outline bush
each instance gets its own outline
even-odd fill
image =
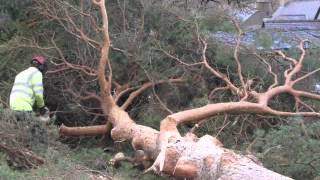
[[[304,124],[303,119],[296,118],[291,120],[292,124],[275,128],[268,132],[261,130],[256,132],[256,139],[252,149],[258,153],[266,167],[285,175],[292,177],[295,179],[312,179],[320,175],[320,128],[320,122],[313,122],[308,124]]]
[[[47,150],[36,154],[45,160],[45,164],[36,168],[30,169],[18,170],[17,168],[13,168],[7,164],[8,157],[6,153],[0,149],[0,179],[9,180],[24,179],[28,180],[39,179],[66,179],[64,180],[75,179],[88,180],[96,178],[100,176],[118,179],[159,179],[160,177],[151,173],[152,174],[142,174],[140,170],[131,163],[123,162],[119,168],[115,168],[107,163],[112,157],[115,152],[121,151],[128,150],[128,147],[117,147],[111,152],[105,153],[102,148],[83,148],[79,147],[75,150],[71,150],[68,146],[57,141],[58,134],[57,127],[51,126],[46,129],[48,129],[48,136],[49,138]],[[12,112],[7,109],[0,109],[0,141],[1,143],[5,142],[8,147],[17,148],[15,149],[23,148],[25,144],[23,136],[25,136],[24,128],[19,127]],[[5,140],[4,134],[10,136],[11,139],[7,138]]]

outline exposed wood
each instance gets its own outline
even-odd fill
[[[265,92],[256,92],[251,90],[241,71],[241,64],[238,55],[240,44],[241,29],[238,29],[238,42],[235,48],[234,57],[238,67],[238,73],[241,83],[239,87],[226,76],[208,63],[206,55],[207,42],[197,34],[202,44],[201,62],[210,72],[224,82],[229,89],[242,99],[237,102],[225,102],[205,105],[205,106],[179,112],[170,115],[161,121],[160,128],[160,132],[149,127],[136,124],[131,118],[125,110],[135,97],[136,98],[142,91],[155,84],[150,82],[143,85],[139,88],[132,92],[127,101],[120,107],[115,103],[115,99],[111,94],[112,72],[109,56],[110,40],[108,32],[108,18],[104,0],[92,0],[92,2],[98,6],[101,12],[103,41],[101,48],[99,65],[97,69],[97,73],[100,89],[101,104],[104,114],[108,117],[108,121],[112,124],[111,137],[116,141],[126,141],[130,142],[134,150],[143,150],[145,159],[153,160],[153,164],[148,170],[165,173],[177,177],[193,179],[255,179],[259,180],[282,179],[291,179],[286,177],[265,168],[258,162],[246,156],[238,154],[232,150],[224,148],[219,140],[213,137],[208,135],[198,138],[192,133],[182,136],[177,128],[178,124],[201,121],[216,115],[227,113],[242,113],[265,114],[277,116],[303,116],[320,117],[320,113],[312,111],[310,112],[289,112],[279,111],[268,106],[270,99],[277,95],[284,93],[289,93],[300,103],[300,97],[305,97],[320,100],[320,95],[294,89],[293,86],[295,82],[293,78],[301,69],[302,64],[305,55],[305,51],[302,46],[303,40],[300,45],[301,54],[299,60],[287,57],[280,51],[277,53],[285,60],[289,60],[292,64],[286,72],[286,82],[280,85],[274,73],[274,82]],[[107,125],[99,125],[101,126],[81,127],[72,127],[61,126],[60,132],[65,135],[95,135],[107,133]],[[182,64],[189,65],[167,53],[166,55]],[[273,74],[271,67],[267,62],[268,73]]]
[[[71,127],[66,127],[66,126],[62,124],[59,129],[59,133],[62,135],[75,136],[83,135],[92,136],[97,135],[101,135],[106,133],[108,128],[107,127],[106,125],[89,126],[87,127],[75,127],[69,128]]]

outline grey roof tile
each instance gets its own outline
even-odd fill
[[[272,18],[272,20],[313,20],[315,17],[318,10],[320,6],[320,0],[306,0],[302,1],[296,1],[290,2],[284,6],[283,7],[279,7],[273,15]]]

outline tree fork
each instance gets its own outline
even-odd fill
[[[206,117],[226,112],[241,112],[251,109],[253,113],[264,112],[265,108],[256,103],[238,102],[232,102],[209,105],[205,106],[200,109],[198,108],[180,112],[169,116],[161,122],[160,132],[148,127],[139,125],[130,120],[124,118],[130,118],[127,113],[118,107],[111,108],[113,113],[108,114],[113,116],[111,122],[118,121],[111,132],[112,138],[119,141],[129,140],[135,150],[144,150],[149,156],[149,158],[155,160],[154,163],[150,169],[177,177],[200,179],[216,179],[226,177],[233,179],[290,179],[286,177],[266,169],[258,163],[243,155],[237,154],[231,150],[223,148],[221,143],[215,138],[208,135],[198,138],[192,134],[188,134],[182,138],[176,127],[180,123],[200,120]],[[85,128],[91,129],[87,132],[97,132],[89,135],[96,135],[100,133],[105,133],[105,129],[105,125],[90,127],[82,127],[81,131],[77,128],[71,131],[72,128],[68,128],[69,131],[64,130],[68,127],[62,126],[61,131],[66,135],[70,132],[75,136],[77,131],[83,134]],[[226,111],[226,107],[230,108]],[[128,123],[121,123],[123,121]]]
[[[314,73],[310,73],[295,81],[291,78],[300,71],[305,54],[302,41],[300,45],[301,55],[292,68],[287,70],[285,85],[279,85],[275,82],[265,93],[259,93],[244,87],[246,85],[241,70],[241,65],[237,55],[240,45],[240,38],[237,38],[237,44],[235,53],[235,57],[238,67],[238,74],[242,80],[242,88],[237,86],[226,76],[215,69],[208,64],[206,54],[207,44],[204,39],[200,38],[203,46],[202,55],[202,61],[210,72],[221,80],[226,83],[227,87],[243,98],[238,102],[230,102],[211,104],[201,107],[172,114],[161,121],[160,132],[149,127],[136,124],[129,116],[124,107],[119,107],[111,95],[112,71],[109,55],[110,41],[108,29],[108,19],[105,0],[91,0],[100,10],[103,24],[101,28],[103,39],[101,43],[100,60],[97,69],[97,74],[100,88],[101,106],[104,113],[113,127],[111,131],[111,137],[116,141],[126,141],[131,142],[132,146],[135,150],[142,150],[149,159],[154,160],[154,164],[148,169],[178,177],[193,179],[255,179],[259,180],[280,179],[291,179],[286,177],[265,168],[258,162],[247,156],[241,155],[223,147],[221,142],[212,136],[206,135],[200,138],[191,133],[181,136],[177,128],[178,124],[189,122],[196,122],[217,115],[225,113],[243,113],[266,114],[278,116],[308,116],[319,117],[320,113],[314,112],[284,112],[275,110],[268,106],[268,101],[273,97],[282,93],[289,93],[298,100],[301,96],[320,100],[320,96],[315,94],[302,91],[294,90],[293,84],[309,76]],[[108,127],[105,125],[89,127],[76,127],[72,128],[64,126],[60,127],[60,132],[65,135],[91,135],[106,134]],[[246,101],[248,95],[252,95],[254,99],[250,102]],[[243,96],[240,90],[241,88],[245,91]],[[269,73],[273,72],[269,69]],[[133,94],[132,97],[137,96]]]

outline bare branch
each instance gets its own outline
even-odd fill
[[[295,95],[293,96],[305,97],[313,99],[320,100],[320,95],[318,94],[308,92],[304,91],[295,90],[291,90],[291,94]],[[290,94],[290,91],[289,92]]]
[[[298,82],[303,80],[318,72],[320,71],[320,68],[317,69],[312,71],[299,78],[297,78],[297,79],[293,81],[293,84],[299,83]]]
[[[63,124],[62,124],[59,129],[59,133],[63,135],[66,134],[70,135],[68,136],[76,135],[74,136],[85,135],[92,135],[105,134],[106,132],[106,125],[101,125],[86,127],[71,127],[73,128],[67,127]]]
[[[111,50],[115,50],[113,51],[119,52],[123,54],[128,57],[132,57],[133,55],[126,51],[122,49],[114,47],[112,45],[110,46]]]
[[[210,92],[208,97],[210,98],[208,99],[213,99],[213,97],[216,92],[221,91],[227,90],[230,88],[227,86],[225,87],[218,87],[214,89]]]
[[[296,65],[298,63],[296,59],[286,56],[282,51],[279,50],[274,52],[279,55],[285,60],[289,61],[292,65]]]
[[[230,88],[233,93],[238,94],[240,91],[240,89],[235,86],[229,79],[226,75],[211,67],[208,62],[206,56],[207,43],[201,38],[200,39],[203,45],[202,55],[202,59],[205,66],[209,71],[219,78],[224,81],[229,88]]]
[[[299,98],[299,103],[306,107],[307,108],[312,112],[315,112],[315,110],[309,105],[305,103],[300,99]]]
[[[235,21],[237,20],[232,19],[232,21],[236,28],[238,33],[237,35],[236,44],[234,52],[234,58],[237,64],[237,70],[238,74],[242,87],[244,91],[245,96],[249,95],[248,94],[247,90],[245,86],[246,83],[245,83],[242,73],[242,69],[241,64],[239,58],[239,53],[238,53],[241,43],[242,31],[240,27],[238,22]]]
[[[159,102],[162,108],[168,112],[169,114],[173,114],[173,111],[168,108],[160,98],[156,92],[154,86],[154,84],[152,87],[153,93]]]
[[[99,7],[102,19],[102,24],[103,42],[100,55],[101,55],[98,67],[98,76],[99,84],[101,89],[101,96],[110,103],[114,103],[112,98],[111,95],[112,72],[111,64],[108,56],[109,56],[110,39],[109,35],[108,18],[108,17],[105,5],[105,0],[93,0],[91,1]],[[108,80],[105,79],[105,75],[106,65],[108,66]]]
[[[292,77],[301,70],[303,61],[305,57],[306,52],[304,48],[303,47],[305,40],[302,40],[299,45],[299,49],[301,50],[301,54],[298,62],[293,68],[292,71],[289,72],[286,78],[285,84],[289,85],[289,84],[293,85],[294,83],[292,81]]]
[[[267,66],[268,70],[269,73],[273,76],[274,82],[273,84],[269,86],[268,90],[273,88],[277,86],[279,84],[278,79],[278,78],[277,74],[273,72],[272,67],[265,59],[256,53],[253,53],[255,56],[256,57],[260,60]]]
[[[157,49],[159,50],[165,54],[165,55],[181,64],[186,66],[190,66],[201,65],[205,62],[201,62],[191,63],[193,64],[186,63],[177,57],[174,56],[169,53],[161,48]]]
[[[81,71],[86,74],[90,76],[96,76],[97,74],[96,70],[93,69],[87,66],[81,65],[77,65],[69,63],[65,58],[65,57],[62,51],[56,44],[54,40],[54,35],[51,40],[52,43],[54,48],[55,48],[64,64],[68,67],[74,69]]]
[[[125,110],[130,105],[134,99],[147,89],[157,84],[170,83],[179,83],[184,81],[181,79],[170,79],[168,80],[162,80],[155,82],[149,82],[144,84],[138,89],[131,93],[127,100],[121,105],[121,109]]]

